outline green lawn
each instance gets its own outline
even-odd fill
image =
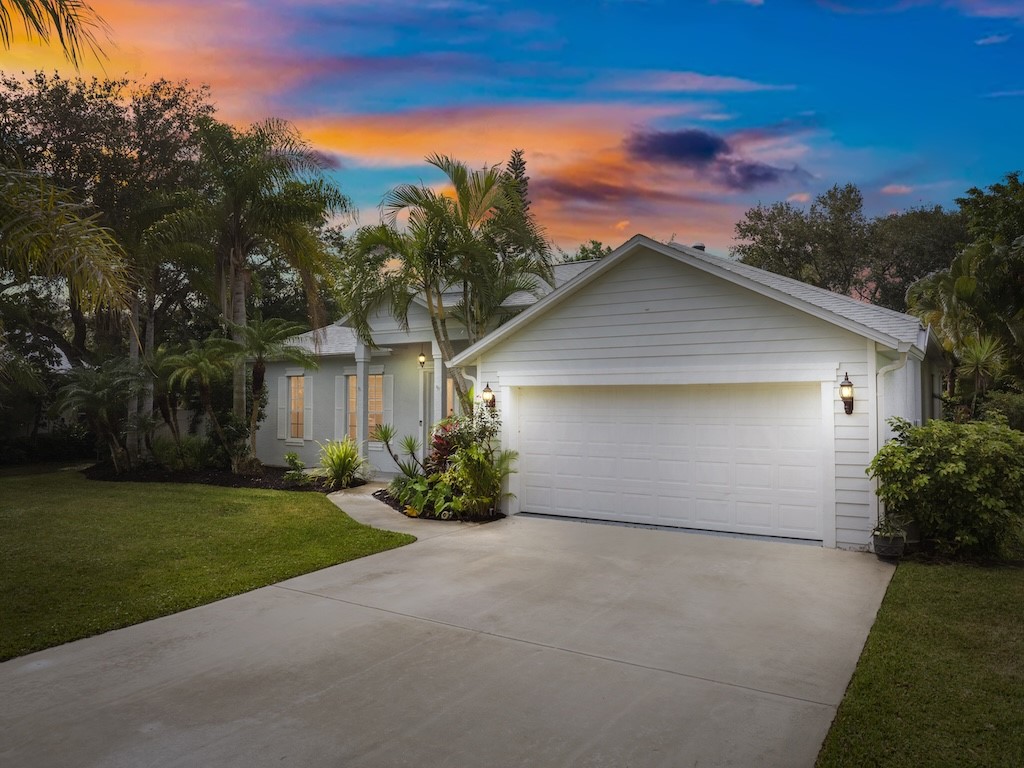
[[[321,568],[411,543],[415,537],[377,530],[358,524],[319,493],[285,492],[152,483],[112,483],[89,481],[72,468],[61,469],[5,471],[0,475],[0,660],[186,609]]]
[[[966,565],[931,565],[905,561],[897,569],[852,680],[817,762],[819,768],[838,766],[921,767],[930,766],[1024,766],[1024,569],[1007,567],[985,568]]]

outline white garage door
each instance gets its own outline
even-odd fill
[[[816,384],[647,387],[526,387],[519,389],[519,470],[521,509],[525,512],[818,540],[822,539],[822,445],[820,389]]]

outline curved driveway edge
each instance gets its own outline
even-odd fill
[[[412,545],[330,568],[185,612],[0,664],[0,764],[7,766],[453,766],[811,766],[834,715],[894,569],[868,555],[787,544],[518,517],[478,527],[409,520],[358,493],[331,496],[357,519],[383,511],[386,529],[408,524],[420,540]]]

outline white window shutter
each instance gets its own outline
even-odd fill
[[[383,390],[382,394],[383,404],[382,423],[394,426],[394,407],[393,403],[394,389],[394,375],[387,374],[383,376]]]
[[[339,441],[343,439],[347,432],[346,419],[347,396],[346,381],[346,376],[335,376],[334,413],[334,439]]]
[[[277,418],[277,439],[284,440],[288,437],[289,417],[288,412],[289,382],[287,377],[279,377],[277,383],[278,387]]]
[[[312,377],[308,376],[304,376],[304,409],[303,432],[303,439],[308,441],[313,439],[313,413],[312,404],[313,400],[312,391]]]

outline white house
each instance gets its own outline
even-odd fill
[[[295,338],[294,343],[316,353],[321,363],[316,371],[280,362],[267,363],[268,413],[257,434],[257,456],[266,465],[283,466],[285,453],[296,452],[308,467],[316,464],[320,443],[351,436],[363,449],[380,476],[387,477],[399,472],[382,445],[368,439],[377,423],[393,424],[399,437],[411,434],[426,445],[432,425],[458,408],[451,378],[442,361],[441,352],[435,340],[425,304],[419,300],[409,308],[408,329],[404,331],[384,307],[369,319],[374,346],[363,344],[344,320],[319,330],[317,339],[312,331]],[[595,263],[590,261],[555,265],[554,284],[559,287]],[[512,311],[520,310],[537,301],[536,296],[519,292],[504,303]],[[453,323],[448,323],[458,350],[466,347],[466,334]],[[454,294],[447,297],[452,307],[460,297]],[[543,284],[540,294],[552,289]]]
[[[495,391],[503,417],[503,443],[520,454],[517,473],[511,477],[508,510],[815,541],[827,547],[866,549],[879,506],[865,469],[887,435],[886,419],[896,414],[916,423],[940,414],[941,350],[917,319],[684,246],[663,244],[638,234],[600,262],[453,359],[451,365],[469,367]],[[847,374],[853,385],[853,409],[849,415],[838,391]]]
[[[476,380],[478,392],[489,383],[503,416],[503,444],[521,454],[506,511],[679,527],[814,541],[828,547],[864,549],[879,509],[865,468],[888,433],[885,419],[895,414],[916,422],[939,414],[941,351],[917,319],[684,246],[668,245],[637,235],[599,262],[560,266],[555,290],[539,301],[518,295],[513,303],[532,306],[450,361]],[[268,369],[271,411],[257,438],[258,456],[267,463],[280,464],[289,449],[313,464],[319,441],[351,434],[385,477],[397,470],[381,447],[366,440],[374,424],[384,421],[423,440],[438,417],[449,412],[452,390],[423,307],[417,307],[406,333],[384,312],[372,319],[373,350],[359,343],[349,327],[331,325],[320,348],[321,368],[313,373],[276,363]],[[849,415],[838,391],[847,373],[853,386],[853,410]]]

